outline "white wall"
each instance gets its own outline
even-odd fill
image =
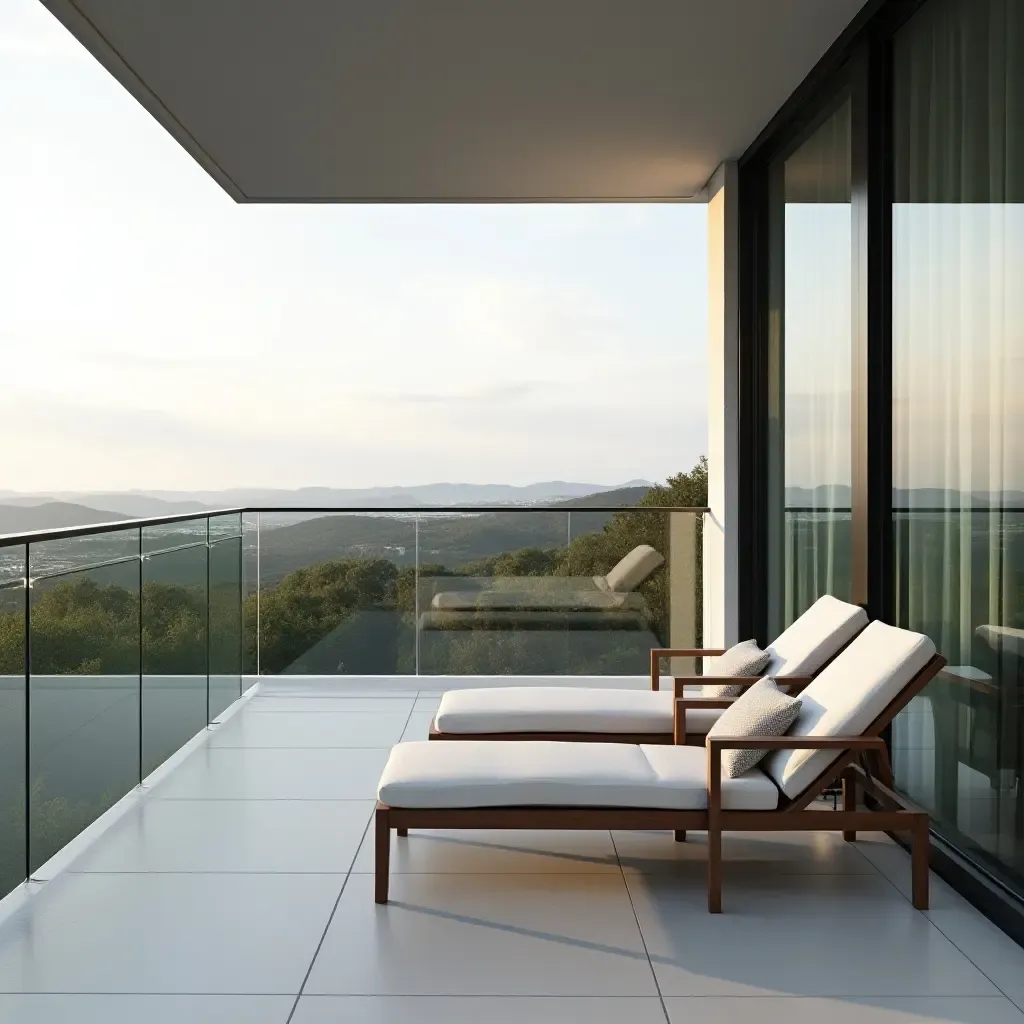
[[[736,531],[738,492],[738,381],[739,307],[738,294],[739,236],[738,167],[733,161],[719,166],[708,185],[708,456],[709,462],[708,503],[711,510],[704,528],[703,564],[704,568],[703,613],[705,646],[727,646],[738,641],[737,628],[739,574]]]

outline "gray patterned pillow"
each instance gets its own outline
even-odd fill
[[[797,719],[802,705],[801,699],[792,697],[778,689],[774,679],[764,678],[755,683],[722,714],[708,732],[708,737],[783,736]],[[738,778],[757,764],[768,752],[762,749],[739,749],[721,751],[722,778]]]
[[[755,640],[751,639],[734,645],[722,655],[712,660],[706,671],[707,675],[754,677],[760,674],[767,666],[771,657],[770,652],[762,651]],[[743,687],[736,685],[721,685],[705,684],[701,690],[702,697],[723,698],[735,697],[743,693]]]

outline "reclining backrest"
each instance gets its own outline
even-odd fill
[[[828,594],[820,598],[788,627],[768,649],[772,657],[764,671],[764,675],[781,678],[790,675],[814,675],[867,625],[868,617],[863,608],[840,600]]]
[[[852,643],[801,692],[802,707],[798,718],[787,735],[806,736],[860,736],[899,695],[935,655],[935,647],[929,637],[874,621],[869,624]],[[789,798],[799,796],[842,752],[827,750],[779,750],[768,754],[763,768]]]
[[[633,591],[639,585],[664,562],[664,557],[650,545],[642,544],[634,548],[612,568],[604,579],[610,591],[622,593]]]

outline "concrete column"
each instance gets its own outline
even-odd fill
[[[739,568],[736,530],[738,489],[739,218],[738,169],[734,161],[720,165],[708,184],[708,457],[709,461],[708,504],[711,510],[705,521],[703,539],[703,646],[729,646],[737,641]]]

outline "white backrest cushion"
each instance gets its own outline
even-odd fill
[[[772,657],[763,673],[781,679],[788,675],[806,676],[813,675],[867,625],[868,619],[865,609],[825,594],[792,623],[768,649]]]
[[[665,562],[663,556],[655,549],[648,545],[638,545],[619,561],[605,577],[609,590],[622,593],[632,591],[643,582],[656,569]]]
[[[802,709],[788,736],[860,736],[935,654],[935,647],[929,637],[874,621],[869,624],[851,644],[801,692]],[[789,798],[797,797],[840,755],[842,751],[773,751],[763,762],[763,769]]]

